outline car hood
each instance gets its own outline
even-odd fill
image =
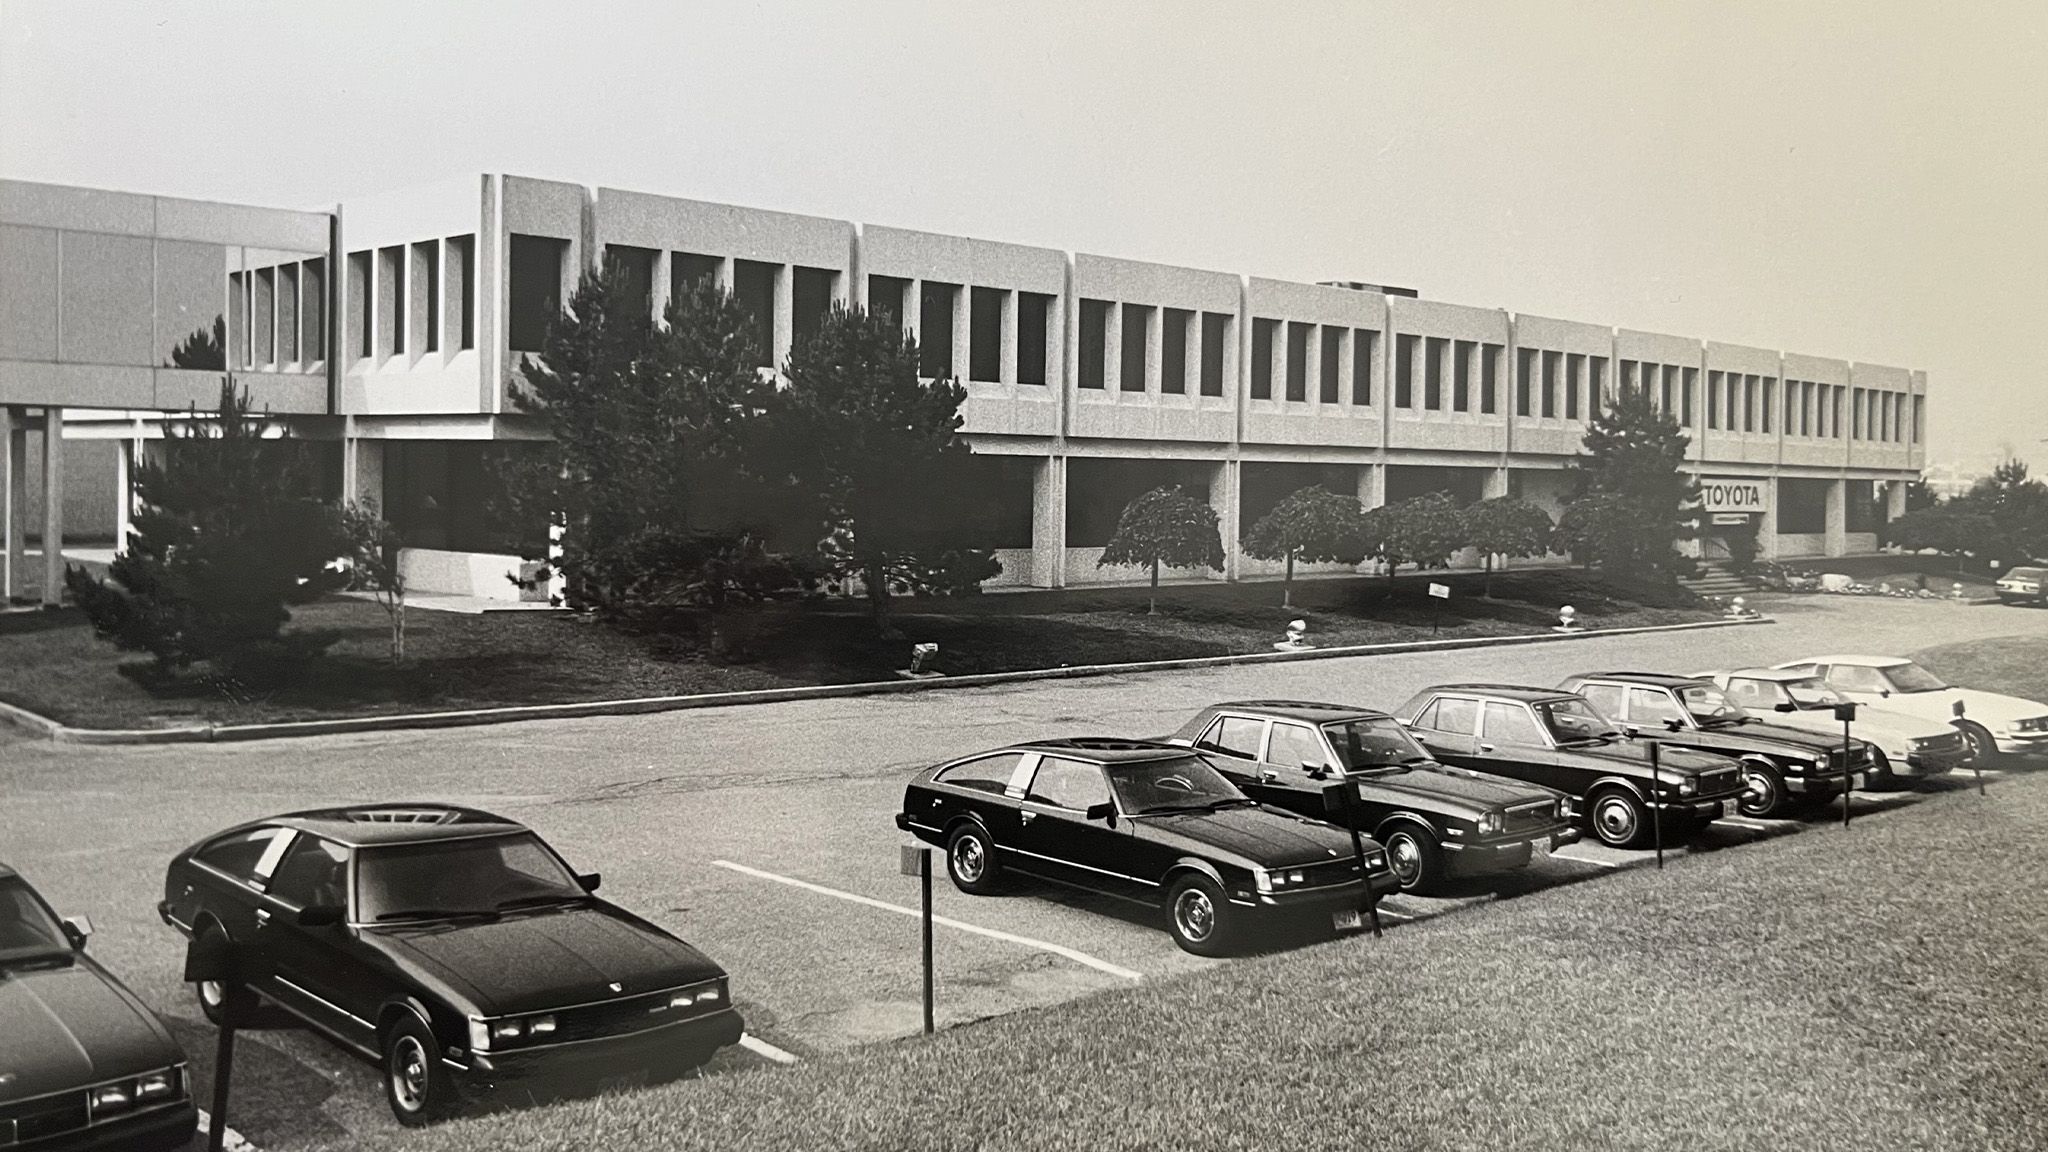
[[[1816,728],[1803,728],[1780,724],[1776,718],[1781,714],[1771,713],[1772,719],[1746,723],[1735,726],[1703,729],[1703,735],[1730,737],[1730,743],[1756,747],[1760,750],[1787,752],[1811,757],[1825,754],[1842,745],[1839,730],[1830,735]],[[1773,744],[1784,746],[1780,748],[1768,747]]]
[[[599,905],[508,916],[500,920],[366,928],[364,938],[382,945],[397,959],[421,966],[457,990],[466,990],[478,1011],[487,1015],[520,1014],[665,989],[726,975],[723,969],[690,945],[615,909]]]
[[[1350,832],[1276,809],[1245,806],[1214,811],[1156,815],[1136,818],[1138,824],[1155,839],[1211,854],[1220,853],[1234,856],[1246,866],[1273,868],[1319,863],[1352,854]]]
[[[1572,747],[1559,750],[1565,753],[1648,769],[1650,739],[1636,738],[1622,740],[1598,746]],[[1728,755],[1695,751],[1662,743],[1659,750],[1660,769],[1699,772],[1731,767],[1735,761]]]
[[[1859,704],[1852,728],[1853,737],[1877,745],[1893,756],[1902,754],[1912,739],[1936,736],[1952,731],[1950,724],[1883,708]],[[1774,727],[1793,728],[1811,735],[1830,747],[1840,746],[1842,726],[1829,709],[1813,709],[1790,713],[1773,713],[1770,723]]]
[[[1963,719],[1972,720],[1994,729],[2004,728],[2021,719],[2048,715],[2048,705],[2006,695],[1950,686],[1940,691],[1904,693],[1896,693],[1880,698],[1882,708],[1946,724],[1954,719],[1954,707],[1959,701],[1964,707]]]
[[[0,1103],[36,1096],[182,1063],[186,1058],[161,1024],[113,979],[95,966],[82,960],[65,966],[0,972],[0,1053]]]
[[[1356,779],[1362,799],[1473,816],[1498,808],[1537,801],[1554,801],[1559,794],[1547,788],[1497,776],[1438,766],[1422,766],[1408,771],[1381,776],[1363,776]]]

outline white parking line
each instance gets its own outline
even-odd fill
[[[1718,824],[1726,824],[1758,831],[1770,831],[1774,825],[1742,817],[1722,817],[1712,822]]]
[[[1382,904],[1379,909],[1379,915],[1383,918],[1391,918],[1403,921],[1412,921],[1424,918],[1426,914],[1407,912],[1390,908]]]
[[[1068,947],[966,923],[934,914],[933,923],[978,935],[1045,951],[1112,975],[1131,980],[1143,980],[1141,973],[1097,958]],[[736,872],[910,917],[922,916],[919,910],[777,874],[724,860],[713,860],[711,864]]]
[[[793,1064],[798,1062],[798,1057],[748,1033],[743,1033],[739,1043],[743,1047],[774,1062],[785,1064]]]
[[[258,1148],[230,1126],[225,1129],[223,1137],[223,1148],[228,1152],[261,1152]],[[197,1109],[199,1139],[203,1141],[210,1133],[211,1120],[208,1112],[204,1109]]]
[[[1626,866],[1623,864],[1575,855],[1569,855],[1561,851],[1553,851],[1550,855],[1554,858],[1574,862],[1594,865],[1610,869],[1619,869]]]

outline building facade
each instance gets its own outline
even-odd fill
[[[1358,495],[1369,507],[1438,489],[1473,499],[1512,492],[1557,512],[1588,421],[1622,389],[1644,389],[1691,434],[1687,465],[1706,485],[1710,556],[1728,533],[1755,531],[1762,556],[1836,556],[1870,549],[1924,463],[1925,373],[1443,302],[1372,284],[1298,283],[492,173],[348,201],[327,212],[296,212],[0,180],[0,402],[9,592],[19,585],[25,538],[122,540],[133,502],[128,473],[180,412],[212,405],[223,368],[297,434],[326,446],[332,492],[373,503],[402,531],[414,589],[516,599],[519,558],[487,528],[488,453],[542,435],[511,399],[523,365],[586,269],[620,264],[657,320],[674,292],[708,278],[753,315],[766,373],[838,302],[890,313],[918,337],[927,376],[959,378],[969,394],[963,413],[998,518],[999,585],[1054,587],[1146,576],[1095,565],[1125,502],[1165,482],[1205,494],[1221,518],[1228,559],[1220,580],[1270,575],[1278,566],[1242,555],[1238,536],[1289,492],[1311,483]]]

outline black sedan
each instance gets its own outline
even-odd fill
[[[1639,672],[1582,673],[1564,679],[1559,688],[1582,696],[1602,714],[1621,723],[1629,735],[1648,735],[1668,747],[1677,746],[1736,758],[1744,767],[1747,789],[1737,804],[1745,816],[1777,817],[1798,802],[1819,803],[1857,785],[1863,773],[1873,769],[1873,754],[1867,742],[1856,739],[1845,748],[1841,737],[1765,722],[1731,701],[1719,686],[1703,678]]]
[[[142,1152],[187,1148],[197,1123],[183,1051],[147,1007],[84,951],[91,924],[81,916],[59,920],[35,890],[13,870],[0,863],[0,1148],[47,1150],[121,1149]]]
[[[907,788],[897,827],[946,850],[948,871],[957,887],[972,894],[989,894],[1010,871],[1167,909],[1170,932],[1181,947],[1199,955],[1222,955],[1241,943],[1255,918],[1286,914],[1329,917],[1337,928],[1359,927],[1367,900],[1398,885],[1381,844],[1364,839],[1365,877],[1360,876],[1351,833],[1321,821],[1260,805],[1234,786],[1202,756],[1172,744],[1104,738],[1077,738],[1019,744],[940,764],[919,774]]]
[[[1637,847],[1671,823],[1704,823],[1723,816],[1725,803],[1739,799],[1746,787],[1742,769],[1733,759],[1676,748],[1659,748],[1660,765],[1653,777],[1648,740],[1633,739],[1580,696],[1554,689],[1484,684],[1450,684],[1423,689],[1396,713],[1423,744],[1441,761],[1545,785],[1573,795],[1589,827],[1603,842],[1616,847]],[[1650,813],[1659,815],[1658,828],[1651,828]],[[1691,827],[1680,827],[1673,834],[1689,834]]]
[[[231,828],[180,853],[168,867],[161,916],[189,938],[223,937],[247,986],[384,1070],[388,1102],[400,1122],[419,1126],[450,1114],[464,1096],[491,1097],[510,1086],[522,1098],[548,1090],[600,1087],[681,1075],[742,1035],[723,969],[675,936],[594,896],[598,875],[578,875],[528,827],[479,810],[432,804],[334,808],[284,815]],[[221,1021],[235,989],[210,982],[197,989],[208,1018]]]
[[[1438,764],[1392,716],[1373,710],[1332,704],[1285,701],[1251,701],[1207,706],[1167,739],[1203,751],[1221,772],[1256,801],[1315,816],[1325,812],[1323,790],[1334,777],[1350,783],[1356,792],[1352,815],[1358,828],[1383,844],[1404,891],[1428,891],[1451,875],[1480,874],[1525,866],[1535,854],[1578,840],[1568,797],[1550,788]]]

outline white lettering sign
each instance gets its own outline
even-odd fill
[[[1429,596],[1439,598],[1449,598],[1451,593],[1450,586],[1438,583],[1430,583],[1428,590]]]
[[[1700,481],[1702,511],[1713,513],[1758,513],[1766,511],[1770,506],[1770,486],[1767,480],[1751,479],[1703,477]]]

